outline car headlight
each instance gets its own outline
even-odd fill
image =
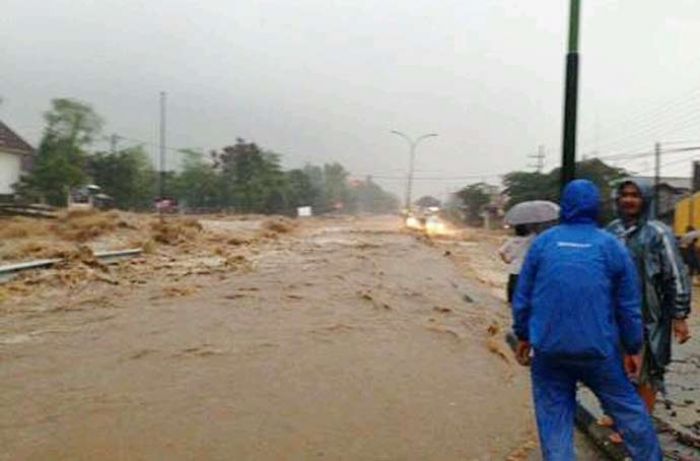
[[[405,225],[410,228],[420,228],[420,224],[417,218],[416,218],[412,216],[408,216],[405,221]]]
[[[446,228],[445,223],[436,219],[432,219],[434,220],[429,220],[426,224],[426,232],[433,234],[442,234],[446,232]]]

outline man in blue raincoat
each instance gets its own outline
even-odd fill
[[[651,219],[653,190],[650,184],[639,180],[627,179],[622,181],[616,189],[614,197],[617,211],[620,218],[609,224],[607,230],[624,242],[631,253],[639,274],[642,286],[642,311],[645,328],[645,335],[638,389],[649,411],[653,411],[657,394],[663,387],[665,369],[671,359],[671,339],[674,332],[679,343],[684,343],[691,337],[686,320],[690,312],[691,290],[687,272],[671,231],[661,222]]]
[[[597,228],[600,199],[598,190],[591,181],[577,180],[567,185],[563,193],[561,205],[561,224],[540,235],[533,243],[522,268],[513,305],[514,330],[519,340],[516,356],[520,364],[529,365],[532,349],[531,371],[536,416],[543,456],[546,461],[570,461],[575,459],[573,437],[577,382],[581,381],[595,393],[606,412],[614,418],[634,461],[661,461],[660,448],[650,417],[623,368],[622,356],[636,357],[642,348],[643,338],[639,285],[636,269],[628,252],[620,242],[611,235]]]

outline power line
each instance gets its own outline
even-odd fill
[[[700,86],[687,93],[678,96],[670,100],[664,102],[654,107],[650,105],[647,106],[648,110],[638,110],[634,111],[633,115],[628,117],[622,118],[611,124],[608,124],[608,128],[615,128],[627,125],[634,125],[641,121],[645,121],[651,117],[658,117],[658,114],[665,113],[670,109],[679,104],[687,104],[694,94],[700,92]],[[585,139],[588,140],[595,138],[595,133],[588,135]]]
[[[666,137],[670,134],[690,127],[696,124],[700,124],[700,110],[693,108],[693,110],[680,114],[672,119],[660,120],[643,126],[639,126],[623,134],[612,138],[607,142],[603,144],[606,150],[619,146],[631,140],[637,140],[640,142],[645,142],[651,138]]]
[[[664,112],[670,116],[658,114],[647,119],[641,119],[637,122],[624,125],[614,124],[606,126],[606,131],[610,132],[612,135],[602,140],[604,146],[609,147],[610,145],[617,144],[633,135],[642,134],[646,132],[653,131],[661,125],[677,122],[678,120],[687,118],[690,115],[694,114],[700,102],[692,100],[678,106],[674,107],[675,111],[670,113]],[[588,148],[592,143],[597,149],[600,145],[600,133],[598,133],[595,138],[593,143],[588,141],[581,143]]]
[[[441,177],[415,177],[414,180],[431,181],[458,181],[474,179],[487,179],[500,178],[506,174],[504,173],[502,174],[490,174],[470,175],[449,177],[445,176]],[[404,181],[406,180],[405,176],[393,176],[371,175],[373,179],[382,180],[389,180]]]
[[[649,158],[655,155],[655,151],[646,151],[642,152],[631,152],[615,153],[589,157],[589,160],[595,159],[603,161],[607,161],[614,162],[622,160],[636,160]],[[700,150],[700,146],[695,147],[690,147],[667,149],[662,152],[665,154],[680,154]]]
[[[634,115],[621,119],[614,123],[608,125],[608,129],[615,128],[626,125],[628,126],[635,125],[641,121],[646,121],[650,118],[657,118],[661,114],[666,113],[670,110],[676,108],[679,104],[683,105],[692,102],[692,97],[697,96],[700,91],[700,87],[697,87],[672,99],[655,106],[649,105],[646,107],[649,109],[643,109],[639,111],[635,111]],[[598,136],[595,132],[583,139],[587,141],[593,140]]]
[[[684,140],[668,141],[664,141],[665,146],[666,145],[691,144],[700,144],[700,140],[696,139],[694,140]]]
[[[499,173],[497,174],[481,174],[454,176],[435,176],[431,177],[427,176],[420,177],[415,177],[414,180],[423,181],[448,182],[489,178],[487,179],[501,178],[508,173]],[[648,151],[644,152],[629,152],[621,154],[610,154],[588,158],[588,160],[598,159],[599,160],[626,159],[645,158],[655,156],[655,151]],[[684,147],[663,150],[663,154],[680,155],[700,151],[700,146]],[[405,176],[379,175],[372,174],[373,179],[392,181],[406,181]],[[684,158],[679,161],[673,161],[662,164],[662,167],[682,162],[688,160]],[[654,168],[648,169],[653,171]]]
[[[695,156],[687,158],[680,159],[676,159],[672,161],[663,163],[661,165],[662,168],[686,162],[691,162],[700,158],[696,154]],[[647,168],[643,170],[638,171],[637,174],[646,173],[655,170],[655,166],[653,167]]]
[[[618,145],[632,138],[638,138],[649,135],[650,136],[657,133],[662,130],[671,131],[677,131],[679,128],[678,124],[681,123],[687,124],[696,121],[698,116],[698,106],[700,106],[700,101],[687,101],[686,103],[674,108],[675,112],[671,113],[669,117],[665,117],[659,115],[640,124],[630,125],[623,129],[616,129],[617,134],[609,138],[604,144],[605,148],[608,149],[612,146]],[[591,144],[587,143],[583,145],[587,147]],[[683,107],[685,110],[678,110]],[[664,133],[665,138],[668,133]],[[598,141],[595,146],[598,147]]]
[[[638,152],[629,151],[627,152],[615,153],[602,155],[598,155],[590,157],[588,159],[609,160],[619,160],[630,159],[649,156],[654,155],[654,153],[649,151],[643,152]]]

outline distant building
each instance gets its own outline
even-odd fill
[[[12,185],[19,181],[22,174],[28,172],[32,167],[34,155],[34,149],[24,140],[0,120],[0,198],[8,198],[13,196],[14,192]]]

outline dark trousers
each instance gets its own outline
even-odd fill
[[[518,276],[518,274],[509,274],[509,276],[507,286],[507,299],[509,304],[512,304],[513,300],[514,293],[517,286]]]
[[[694,246],[690,246],[690,247],[683,249],[683,258],[688,268],[689,275],[692,277],[700,272],[700,263]]]
[[[614,419],[616,427],[622,435],[625,445],[634,461],[661,461],[662,457],[657,436],[650,417],[644,404],[623,369],[622,360],[616,355],[606,359],[594,360],[558,360],[541,357],[536,352],[531,371],[537,423],[544,461],[574,461],[574,421],[576,406],[576,384],[579,380],[592,390],[599,400],[605,412]]]

